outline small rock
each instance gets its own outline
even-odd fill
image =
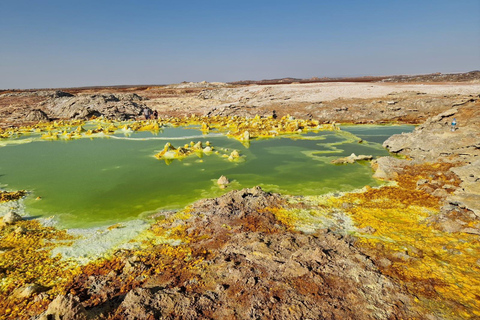
[[[456,189],[457,187],[453,185],[449,184],[446,184],[442,187],[445,189]]]
[[[198,141],[193,147],[193,149],[198,150],[202,150],[203,148],[202,142],[200,141]]]
[[[376,232],[376,229],[370,226],[367,226],[365,227],[357,230],[361,233],[372,234]]]
[[[400,260],[405,261],[409,261],[413,259],[413,257],[412,257],[405,252],[395,252],[392,256]]]
[[[336,164],[355,163],[353,162],[367,160],[372,160],[373,158],[373,156],[369,155],[358,155],[358,156],[353,153],[351,155],[347,157],[341,158],[331,161],[331,163]]]
[[[389,259],[385,258],[382,258],[378,260],[377,263],[380,267],[386,268],[392,265],[392,263]]]
[[[21,287],[14,290],[12,294],[14,297],[19,298],[28,298],[32,296],[37,293],[43,292],[48,290],[49,289],[45,287],[37,284],[28,284],[26,285]]]
[[[46,292],[42,292],[38,294],[37,294],[34,299],[34,302],[37,303],[38,303],[44,300],[47,300],[49,296]]]
[[[429,180],[425,179],[419,179],[416,184],[417,186],[417,187],[428,183]]]
[[[240,155],[237,150],[233,150],[229,156],[228,159],[230,161],[235,161],[235,160],[240,158]]]
[[[16,234],[18,234],[22,235],[26,233],[27,231],[27,229],[23,228],[25,227],[20,226],[18,227],[14,230],[15,235]]]
[[[23,220],[23,218],[19,215],[12,211],[9,211],[3,218],[3,223],[7,225],[12,225],[19,221]]]
[[[423,258],[424,256],[424,254],[422,250],[416,247],[412,246],[408,246],[407,250],[407,254],[410,256],[419,258]]]
[[[417,189],[425,192],[427,193],[434,194],[432,193],[436,190],[435,189],[428,185],[424,185],[420,187]]]
[[[406,164],[408,160],[399,159],[392,157],[382,157],[372,161],[371,166],[373,170],[375,170],[374,178],[385,180],[394,180],[398,175],[398,174]]]
[[[222,175],[217,181],[218,186],[223,189],[227,187],[230,183],[230,181],[226,177]]]

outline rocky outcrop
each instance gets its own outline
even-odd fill
[[[480,82],[480,71],[477,70],[464,73],[458,73],[448,74],[436,73],[424,75],[419,75],[411,76],[407,75],[403,76],[395,76],[387,78],[382,80],[382,82]]]
[[[461,208],[467,208],[473,211],[476,216],[480,219],[480,158],[467,165],[450,169],[462,180],[460,186],[448,200],[450,204],[458,206]]]
[[[142,98],[136,94],[95,94],[91,95],[65,96],[52,98],[42,103],[41,106],[46,111],[50,118],[69,119],[88,119],[92,117],[98,117],[103,116],[109,119],[124,120],[131,119],[136,117],[142,115],[142,111],[146,108],[142,102]]]
[[[416,128],[413,133],[394,135],[384,142],[383,146],[391,152],[401,154],[407,155],[413,159],[425,162],[466,162],[480,156],[480,132],[478,129],[480,125],[480,112],[478,109],[478,100],[471,100],[468,103],[452,108],[429,119],[423,124]],[[453,132],[451,124],[454,117],[458,119],[458,124]]]
[[[0,95],[0,126],[19,125],[29,122],[24,118],[32,108],[42,110],[50,119],[61,118],[79,118],[100,115],[111,118],[122,119],[132,118],[142,113],[136,107],[156,109],[160,116],[216,115],[254,117],[255,115],[281,117],[289,115],[299,118],[315,119],[321,122],[374,123],[388,123],[392,122],[419,123],[432,116],[448,109],[478,94],[478,84],[437,85],[358,83],[315,83],[239,86],[203,82],[201,83],[185,83],[169,86],[118,88],[84,88],[68,89],[68,92],[48,90],[17,92],[10,92]],[[146,97],[138,101],[136,94]]]
[[[26,115],[25,120],[28,121],[36,122],[37,121],[49,121],[49,118],[45,112],[39,109],[33,109]]]
[[[369,155],[355,155],[355,153],[353,153],[349,156],[345,157],[336,159],[331,161],[331,163],[336,164],[350,164],[354,163],[358,161],[368,161],[373,159],[373,156]]]
[[[78,276],[77,282],[71,285],[77,292],[77,296],[94,301],[103,298],[103,306],[87,308],[93,316],[102,307],[103,317],[118,319],[307,319],[377,319],[421,317],[412,310],[412,301],[402,288],[380,273],[373,261],[353,246],[352,239],[335,234],[327,230],[321,230],[313,234],[294,232],[276,218],[275,213],[286,203],[279,195],[267,193],[258,187],[236,191],[232,191],[218,198],[201,200],[191,206],[188,220],[174,220],[162,225],[167,230],[181,226],[186,231],[190,250],[189,261],[203,257],[197,271],[185,271],[181,260],[176,260],[126,292],[123,298],[119,295],[120,289],[114,286],[124,286],[119,279],[133,278],[140,269],[148,274],[148,262],[144,255],[141,262],[127,254],[125,266],[120,271],[96,276]]]
[[[401,316],[409,313],[404,307],[410,304],[409,298],[400,292],[400,288],[379,272],[371,260],[354,249],[343,238],[328,234],[307,235],[297,234],[292,235],[255,233],[242,233],[234,236],[221,248],[212,262],[213,266],[201,281],[206,281],[211,289],[201,292],[188,292],[175,287],[156,291],[155,287],[138,288],[129,292],[117,310],[117,314],[125,314],[135,319],[160,318],[225,319],[229,318],[244,319],[256,318],[263,319],[384,319]]]
[[[21,98],[28,97],[41,97],[54,98],[69,97],[73,97],[73,95],[67,92],[56,90],[41,90],[37,91],[15,92],[7,93],[0,95],[0,98],[13,97]]]
[[[411,133],[407,134],[395,135],[386,140],[383,145],[391,152],[407,156],[412,159],[409,163],[434,163],[441,162],[450,163],[455,167],[450,170],[461,180],[460,187],[451,186],[447,189],[455,190],[452,194],[443,190],[430,187],[426,189],[434,195],[444,199],[445,204],[443,208],[444,213],[448,216],[448,211],[455,211],[459,208],[473,212],[480,219],[480,175],[479,171],[480,165],[480,99],[471,99],[465,103],[459,104],[429,119]],[[404,165],[408,163],[381,158],[377,160],[376,177],[390,177]],[[453,129],[451,123],[455,117],[457,124]],[[448,230],[458,230],[462,228],[453,228],[447,227]]]
[[[347,97],[340,94],[343,90],[353,89],[339,86],[335,91],[321,85],[316,86],[298,85],[297,92],[294,85],[280,85],[278,86],[266,86],[239,88],[224,88],[205,91],[199,95],[199,105],[215,103],[215,105],[203,108],[205,116],[230,116],[235,115],[247,117],[252,117],[256,115],[267,116],[274,115],[280,117],[290,115],[299,118],[312,118],[324,122],[365,123],[389,123],[393,121],[412,123],[421,123],[428,118],[449,109],[452,105],[464,103],[471,97],[454,94],[430,94],[420,91],[423,87],[411,86],[407,92],[405,88],[398,87],[399,92],[388,92],[387,87],[376,86],[364,86],[362,94],[358,93],[358,97]],[[369,90],[382,90],[382,94],[375,96],[370,94]]]

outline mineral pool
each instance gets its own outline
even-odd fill
[[[413,126],[370,126],[342,126],[342,131],[323,131],[265,139],[253,140],[247,145],[216,132],[203,134],[196,128],[181,128],[165,127],[159,133],[135,132],[128,134],[117,134],[103,138],[83,139],[68,141],[45,141],[34,135],[5,141],[0,148],[0,187],[11,190],[25,189],[30,192],[24,202],[26,214],[32,217],[44,218],[52,216],[61,228],[81,228],[101,226],[137,219],[148,219],[152,214],[162,210],[179,209],[202,198],[215,197],[232,190],[260,185],[266,191],[279,192],[294,195],[314,195],[358,189],[366,185],[377,186],[383,183],[372,178],[372,170],[368,162],[340,165],[331,164],[332,160],[355,153],[377,157],[389,155],[381,145],[390,135],[413,131]],[[177,148],[191,142],[208,141],[224,155],[236,149],[241,156],[241,161],[231,161],[215,153],[201,157],[194,155],[167,163],[154,157],[168,141]],[[232,183],[225,189],[220,189],[215,181],[222,175],[226,176]]]

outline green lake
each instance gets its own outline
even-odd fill
[[[181,208],[201,198],[215,197],[231,190],[260,185],[264,190],[295,195],[313,195],[358,189],[366,185],[374,186],[382,184],[373,178],[369,162],[344,165],[334,165],[329,162],[334,159],[347,156],[352,153],[370,155],[375,157],[389,155],[380,144],[393,134],[413,131],[413,126],[370,126],[342,126],[342,131],[335,132],[323,131],[251,141],[248,146],[215,132],[205,135],[195,128],[177,128],[167,127],[155,134],[148,132],[135,132],[128,135],[116,134],[111,137],[65,141],[45,141],[34,135],[28,137],[16,138],[17,142],[28,139],[29,143],[5,143],[0,148],[0,185],[3,189],[14,190],[26,189],[30,192],[24,202],[27,215],[34,217],[54,217],[60,227],[79,228],[108,225],[113,223],[147,217],[160,210]],[[224,154],[237,149],[244,161],[232,162],[218,154],[205,155],[201,158],[193,155],[181,161],[175,160],[169,164],[154,157],[168,141],[177,148],[192,141],[210,141],[214,148]],[[230,186],[222,191],[215,182],[222,174],[232,181]],[[360,144],[358,138],[364,140]]]

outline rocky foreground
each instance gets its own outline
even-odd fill
[[[132,290],[121,290],[135,278],[139,277],[159,262],[128,254],[117,254],[122,261],[118,267],[102,275],[79,274],[67,287],[69,293],[58,297],[50,305],[42,317],[48,319],[49,315],[86,318],[108,314],[112,319],[168,319],[172,318],[191,319],[248,319],[252,318],[275,319],[373,319],[406,318],[415,315],[412,298],[397,284],[380,273],[371,259],[353,246],[352,240],[324,230],[308,235],[290,230],[276,218],[274,213],[284,202],[280,196],[267,193],[258,188],[230,192],[220,198],[200,201],[191,206],[188,218],[182,220],[166,216],[166,222],[161,225],[161,231],[175,229],[179,238],[188,240],[188,245],[182,245],[175,250],[185,252],[169,257],[165,253],[165,263],[172,264],[160,272],[149,275],[145,281],[132,286]]]
[[[372,162],[376,177],[397,183],[380,189],[366,188],[363,193],[349,194],[325,200],[303,198],[293,199],[287,196],[267,193],[257,188],[229,192],[220,198],[201,200],[183,211],[159,213],[157,223],[150,229],[157,239],[169,239],[170,243],[151,240],[142,250],[117,252],[110,258],[92,263],[70,272],[61,285],[31,287],[31,283],[10,287],[8,292],[2,292],[0,306],[6,318],[59,319],[385,319],[471,319],[480,317],[480,245],[480,95],[480,85],[475,83],[433,85],[377,83],[260,85],[246,86],[201,83],[132,89],[117,89],[110,92],[82,90],[7,92],[0,95],[1,127],[61,119],[84,119],[92,116],[122,119],[140,119],[144,109],[149,108],[165,115],[277,116],[291,115],[326,122],[373,123],[420,123],[413,133],[393,136],[384,143],[385,148],[403,157],[383,157]],[[348,235],[339,226],[319,229],[309,234],[298,231],[297,226],[309,219],[296,214],[304,211],[348,215],[356,225],[357,231]],[[30,230],[36,230],[31,221],[14,221],[2,227],[2,249],[7,255],[6,241],[13,243]],[[14,271],[2,266],[0,273],[6,276]],[[53,261],[57,269],[68,268],[57,261]],[[452,132],[451,123],[454,117],[458,124]]]

